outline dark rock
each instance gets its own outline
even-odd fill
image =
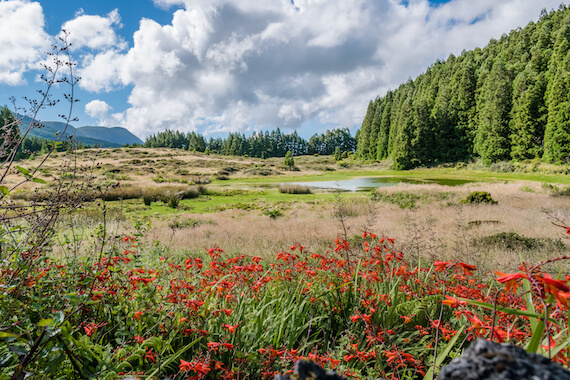
[[[274,380],[303,380],[307,379],[314,380],[347,380],[343,377],[338,375],[332,371],[325,371],[322,367],[315,363],[311,361],[305,360],[299,360],[295,365],[293,374],[289,375],[277,375]]]
[[[511,345],[502,345],[481,339],[478,339],[465,351],[461,357],[453,359],[450,364],[442,369],[437,379],[442,380],[570,380],[570,372],[558,364],[541,355],[528,353],[522,348]]]

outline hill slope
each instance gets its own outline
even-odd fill
[[[94,138],[122,145],[133,144],[141,144],[144,142],[124,128],[118,127],[112,127],[112,128],[97,126],[86,126],[75,129],[77,138]]]
[[[370,160],[392,159],[394,168],[401,169],[480,157],[487,164],[503,160],[517,160],[539,158],[547,162],[563,162],[570,159],[570,9],[562,4],[557,12],[542,12],[539,20],[489,43],[485,48],[464,52],[458,58],[452,55],[445,61],[438,61],[414,80],[410,80],[395,90],[370,102],[362,127],[357,134],[358,147],[357,154],[361,159]]]
[[[54,121],[41,121],[42,128],[33,127],[28,136],[33,136],[50,140],[56,139],[65,130],[65,137],[72,137],[83,144],[93,146],[97,145],[104,148],[109,147],[119,147],[126,144],[141,143],[143,142],[124,128],[117,127],[113,128],[99,127],[84,127],[76,128],[72,125],[69,125],[65,128],[65,123]],[[27,128],[31,120],[28,116],[22,118],[21,130]]]

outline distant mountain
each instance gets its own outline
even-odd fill
[[[126,144],[143,143],[140,139],[124,128],[116,127],[112,128],[102,127],[95,127],[89,126],[77,128],[70,124],[65,128],[65,122],[47,121],[41,121],[42,127],[33,127],[28,135],[51,140],[58,138],[61,133],[65,130],[65,137],[73,137],[79,142],[85,145],[98,146],[105,148],[110,147],[119,147]],[[22,120],[21,131],[23,132],[29,125],[32,119],[26,116]]]
[[[143,141],[124,128],[118,127],[109,128],[98,126],[85,126],[76,129],[76,138],[91,138],[103,140],[121,145],[134,144],[142,144]]]

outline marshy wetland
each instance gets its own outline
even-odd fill
[[[112,236],[131,232],[135,223],[149,224],[145,237],[150,245],[157,240],[176,250],[197,251],[215,245],[233,253],[255,250],[259,255],[271,255],[296,242],[306,245],[310,249],[325,249],[338,235],[357,241],[364,230],[396,239],[399,248],[425,259],[463,259],[490,268],[515,269],[521,260],[537,261],[558,255],[567,247],[554,219],[570,220],[569,177],[562,167],[522,165],[510,171],[492,171],[476,164],[392,172],[387,164],[363,164],[350,161],[335,161],[331,156],[296,156],[294,172],[286,169],[279,158],[260,160],[245,157],[223,157],[172,149],[122,148],[78,151],[74,164],[82,173],[91,173],[96,199],[59,222],[61,248],[71,236],[83,237],[74,250],[81,250],[91,245],[93,231],[104,222]],[[42,175],[48,185],[35,185],[41,195],[42,186],[49,186],[49,182],[62,174],[62,164],[67,158],[65,152],[52,157],[44,164]],[[474,191],[488,191],[498,204],[464,204],[461,201]],[[13,194],[14,199],[29,197],[31,187]],[[35,161],[23,162],[33,168]]]

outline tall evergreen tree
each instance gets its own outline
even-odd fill
[[[511,108],[511,85],[507,69],[501,58],[497,58],[495,61],[489,74],[486,78],[481,90],[481,105],[479,111],[479,126],[475,138],[475,150],[481,157],[484,163],[487,164],[502,160],[506,160],[510,158],[510,146],[509,115]]]

